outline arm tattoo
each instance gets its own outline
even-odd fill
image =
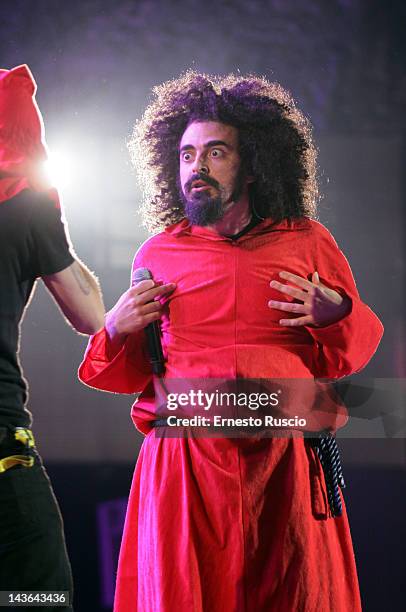
[[[83,294],[88,295],[91,293],[91,287],[84,274],[80,266],[75,262],[71,268],[72,272],[79,287]]]

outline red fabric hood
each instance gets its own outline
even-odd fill
[[[27,65],[22,65],[9,70],[0,69],[0,202],[10,199],[24,189],[30,188],[39,191],[47,192],[59,207],[59,199],[56,191],[52,189],[44,174],[43,162],[47,159],[48,153],[45,141],[43,120],[35,98],[37,86],[33,76]]]

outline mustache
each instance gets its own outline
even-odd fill
[[[189,180],[185,183],[185,189],[188,193],[190,191],[192,187],[192,183],[199,180],[200,181],[210,186],[214,187],[218,189],[219,188],[219,184],[216,180],[205,174],[196,173],[191,176]]]

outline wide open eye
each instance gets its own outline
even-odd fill
[[[192,160],[192,154],[189,152],[185,151],[181,153],[181,160],[185,162],[188,162]]]
[[[224,153],[221,149],[217,148],[215,148],[210,151],[211,158],[212,157],[217,158],[222,157]]]

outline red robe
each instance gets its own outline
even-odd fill
[[[92,338],[79,372],[81,380],[91,386],[108,391],[142,394],[131,410],[135,426],[146,435],[137,462],[129,502],[120,555],[114,612],[293,612],[355,612],[361,609],[356,569],[345,506],[341,518],[330,518],[324,478],[317,456],[303,438],[158,438],[148,422],[155,418],[151,370],[145,357],[143,332],[132,335],[118,354],[112,355],[103,329]],[[149,239],[137,253],[133,266],[149,268],[155,280],[178,283],[175,292],[166,300],[162,323],[167,378],[337,378],[359,371],[372,358],[382,334],[382,325],[372,311],[360,300],[348,263],[328,231],[319,223],[305,219],[275,225],[267,219],[234,242],[211,231],[182,222]],[[268,307],[268,300],[282,298],[268,283],[283,269],[307,278],[317,269],[321,282],[351,298],[351,312],[338,322],[322,328],[280,326],[278,320],[288,314]]]

